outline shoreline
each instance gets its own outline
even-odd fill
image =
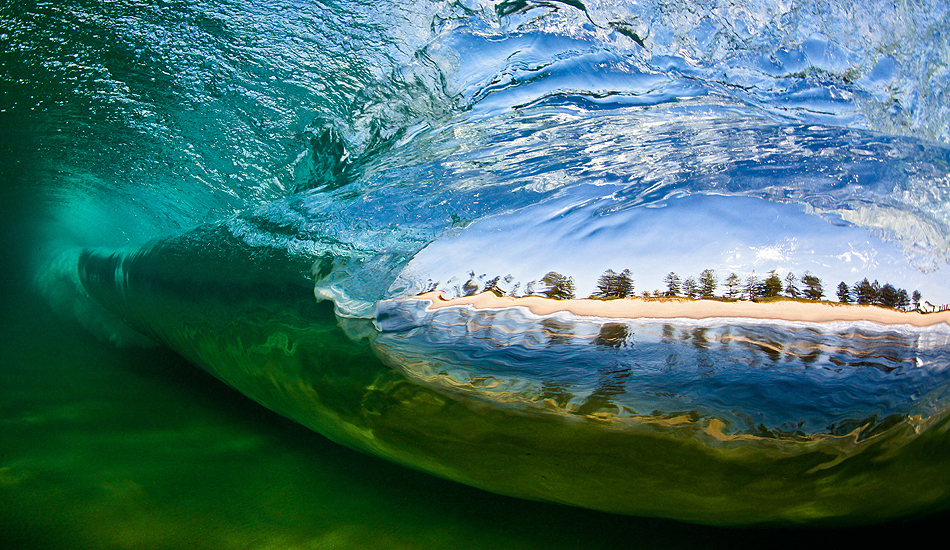
[[[696,320],[714,318],[745,318],[812,323],[848,322],[863,321],[886,325],[909,325],[917,327],[928,327],[941,324],[950,325],[950,311],[924,314],[916,311],[906,312],[869,305],[842,304],[838,305],[824,302],[800,302],[789,300],[762,303],[745,301],[725,302],[714,300],[675,298],[645,299],[641,298],[625,298],[609,300],[591,299],[559,300],[537,296],[523,297],[500,297],[491,292],[445,300],[439,291],[431,291],[407,299],[430,301],[427,311],[449,307],[470,306],[476,309],[498,309],[524,307],[536,315],[543,316],[561,312],[568,312],[578,316],[626,319],[659,319],[686,318]]]

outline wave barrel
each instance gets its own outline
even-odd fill
[[[787,326],[736,322],[614,320],[561,314],[535,316],[520,308],[484,311],[461,308],[428,309],[425,299],[396,299],[379,302],[374,320],[339,317],[332,302],[314,300],[314,268],[321,258],[290,254],[279,248],[249,247],[219,227],[206,227],[129,252],[85,251],[79,265],[81,282],[95,301],[137,330],[172,349],[252,399],[340,443],[430,473],[498,493],[625,514],[660,516],[713,524],[831,520],[864,523],[946,504],[950,486],[946,368],[921,369],[919,357],[945,357],[945,338],[898,331]],[[866,401],[849,396],[857,391],[894,396]],[[839,397],[861,411],[850,415],[839,406]],[[743,409],[753,405],[765,411],[761,420]],[[771,401],[768,394],[784,388],[788,395]],[[571,368],[582,368],[593,375],[572,374]]]

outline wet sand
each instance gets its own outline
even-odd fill
[[[541,297],[500,297],[490,292],[447,300],[443,299],[437,290],[413,298],[432,302],[428,309],[469,306],[479,309],[497,309],[523,306],[536,315],[547,315],[564,311],[583,316],[610,318],[645,319],[687,318],[692,319],[725,318],[745,318],[815,323],[867,321],[887,325],[908,325],[923,327],[950,323],[950,311],[934,313],[905,312],[876,306],[781,300],[773,302],[725,301],[677,298],[629,298],[609,300],[589,299],[559,300]]]

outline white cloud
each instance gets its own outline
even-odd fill
[[[851,266],[851,272],[862,271],[871,268],[876,267],[878,262],[875,259],[876,251],[872,249],[867,249],[862,252],[855,249],[854,244],[849,241],[848,246],[850,250],[834,256],[838,260],[845,263],[860,262],[860,265],[855,265]]]
[[[757,265],[763,262],[788,262],[795,251],[797,247],[797,239],[794,237],[786,237],[784,241],[773,245],[757,247],[749,247],[755,258],[752,264]]]

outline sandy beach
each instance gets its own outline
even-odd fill
[[[414,299],[431,301],[430,309],[463,306],[469,306],[479,309],[494,309],[514,307],[524,307],[537,315],[546,315],[566,311],[576,315],[611,318],[642,319],[686,318],[693,319],[722,318],[741,318],[768,319],[814,323],[823,323],[847,321],[865,321],[888,325],[908,325],[923,327],[950,323],[950,311],[925,314],[917,312],[906,312],[874,306],[805,302],[786,300],[765,303],[744,301],[728,302],[713,300],[693,300],[681,298],[628,298],[611,300],[583,299],[559,300],[541,297],[500,297],[490,292],[447,300],[437,291],[415,296]]]

